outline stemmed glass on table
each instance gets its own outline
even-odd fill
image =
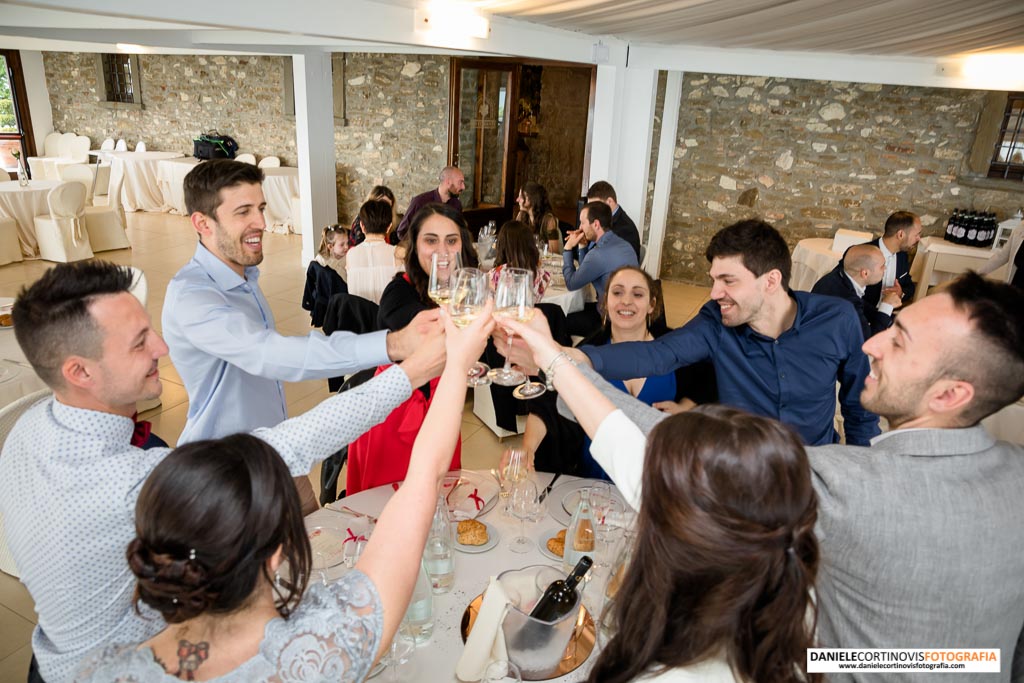
[[[448,305],[452,321],[458,327],[463,328],[468,326],[480,315],[486,304],[490,292],[487,276],[476,268],[461,268],[455,273],[451,282]],[[489,376],[490,367],[481,362],[477,362],[468,370],[467,381],[468,386],[483,386],[491,383]]]
[[[537,501],[537,486],[531,479],[523,478],[515,483],[510,494],[509,513],[520,521],[520,527],[519,536],[512,539],[508,546],[511,551],[518,553],[525,553],[534,547],[534,542],[525,535],[525,521],[536,519],[540,505]]]
[[[495,295],[494,317],[499,323],[503,319],[517,320],[525,323],[532,319],[534,312],[534,274],[529,270],[505,266],[500,273]],[[512,331],[505,327],[508,338],[505,362],[503,368],[491,370],[489,376],[494,383],[504,386],[517,387],[513,394],[516,398],[523,399],[534,398],[544,393],[545,389],[543,384],[528,381],[528,377],[520,371],[512,368],[509,356],[512,344]]]
[[[415,638],[407,621],[403,618],[389,648],[381,658],[381,663],[385,665],[389,673],[388,680],[398,682],[399,668],[408,662],[415,649]]]

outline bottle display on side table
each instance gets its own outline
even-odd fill
[[[530,617],[544,621],[553,621],[565,615],[578,605],[576,586],[581,582],[593,563],[589,556],[583,556],[576,565],[566,579],[553,581],[546,589],[530,613]]]
[[[424,550],[424,564],[430,580],[431,588],[434,594],[441,594],[450,591],[454,582],[454,540],[452,530],[452,521],[446,500],[443,495],[439,495],[436,505],[433,519]]]

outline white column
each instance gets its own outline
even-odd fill
[[[647,251],[644,267],[652,277],[659,278],[662,259],[663,243],[665,238],[673,172],[674,156],[681,99],[683,72],[672,71],[668,73],[663,108],[661,114],[661,128],[650,227],[646,241]]]
[[[44,155],[44,139],[53,129],[52,112],[41,51],[20,50],[20,54],[31,122],[38,157]]]
[[[334,135],[333,87],[330,52],[324,52],[292,55],[294,82],[295,114],[301,205],[302,239],[302,259],[304,264],[315,256],[322,227],[338,221]]]
[[[598,180],[607,180],[615,188],[619,203],[635,222],[643,235],[646,195],[657,86],[657,70],[650,68],[637,69],[611,66],[599,66],[597,74],[590,170],[586,186]]]

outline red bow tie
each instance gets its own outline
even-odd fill
[[[140,421],[136,419],[139,414],[135,413],[132,418],[135,422],[135,427],[130,441],[131,445],[139,448],[143,447],[150,437],[151,431],[151,423],[148,421]]]

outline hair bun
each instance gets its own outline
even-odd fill
[[[137,538],[129,544],[127,555],[129,566],[137,578],[136,600],[140,599],[154,609],[160,612],[168,623],[179,623],[203,613],[217,595],[209,590],[206,568],[196,560],[175,557],[168,553],[155,551]]]

